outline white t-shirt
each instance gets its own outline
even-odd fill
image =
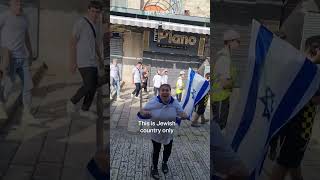
[[[117,65],[111,64],[110,67],[110,76],[115,80],[120,80],[120,73],[119,66]]]
[[[157,88],[161,88],[160,87],[162,83],[162,77],[158,74],[156,74],[153,79],[153,86]]]
[[[28,54],[26,50],[26,32],[28,32],[28,28],[29,24],[28,20],[25,14],[23,14],[19,16],[14,15],[11,11],[8,10],[1,14],[0,15],[0,20],[1,46],[3,47],[7,47],[11,52],[13,57],[16,58],[24,58],[28,57]]]
[[[151,112],[151,122],[154,122],[157,126],[152,126],[149,128],[154,128],[162,130],[171,128],[173,131],[175,128],[175,124],[177,116],[182,112],[183,112],[183,110],[179,102],[172,97],[171,98],[170,102],[168,104],[164,104],[159,97],[153,97],[144,107],[143,109]],[[151,139],[159,143],[164,144],[169,144],[172,139],[173,141],[174,133],[165,132],[161,131],[161,133],[150,133]],[[171,125],[158,125],[160,121],[165,123],[170,121]]]
[[[84,18],[85,17],[82,17],[74,24],[72,34],[77,40],[77,46],[76,44],[77,52],[76,54],[77,58],[77,64],[79,68],[88,67],[97,67],[96,56],[96,46],[95,41],[96,43],[96,37],[95,39],[94,34],[90,25]],[[90,22],[93,26],[97,36],[97,40],[99,38],[99,34],[97,26],[94,23]],[[90,21],[88,18],[87,19]]]
[[[168,84],[168,75],[163,75],[162,78],[162,84]]]
[[[225,49],[220,50],[217,54],[218,57],[214,67],[214,72],[218,78],[219,79],[229,79],[231,77],[230,73],[230,69],[231,59],[230,54],[228,50],[229,49],[223,48]]]
[[[141,69],[139,69],[136,67],[135,66],[132,70],[132,74],[134,79],[134,83],[141,83],[141,78],[142,74]]]

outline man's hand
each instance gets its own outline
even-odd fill
[[[180,113],[179,116],[180,116],[182,120],[188,119],[190,117],[184,112]]]
[[[139,112],[144,116],[151,116],[151,112],[149,111],[143,110],[143,109]]]
[[[226,80],[221,80],[221,82],[223,89],[232,89],[233,88],[233,84],[231,79],[224,79]]]
[[[98,57],[98,62],[100,69],[103,69],[104,67],[104,62],[102,58],[100,57]]]
[[[71,62],[70,65],[69,69],[70,67],[70,71],[73,75],[75,73],[77,68],[77,64],[75,62]]]

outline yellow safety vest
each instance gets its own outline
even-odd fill
[[[232,89],[223,89],[219,82],[215,76],[215,72],[213,72],[211,76],[213,76],[210,78],[214,81],[213,82],[211,85],[211,94],[210,98],[212,102],[217,102],[225,100],[230,97],[231,93],[232,93]],[[230,56],[230,54],[227,49],[224,49],[219,52],[220,55],[219,60],[224,61],[228,60],[231,61]],[[236,71],[234,67],[233,68],[230,61],[230,76],[232,81],[233,81],[236,74]],[[229,59],[226,59],[227,58]]]
[[[179,89],[178,87],[178,83],[179,79],[182,79],[179,77],[176,83],[176,94],[181,94],[183,91],[184,87],[184,83],[182,80],[182,89]]]

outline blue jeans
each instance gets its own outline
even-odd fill
[[[120,80],[115,80],[113,77],[112,79],[112,85],[116,91],[117,95],[118,98],[120,95]]]
[[[9,69],[9,74],[8,74],[12,82],[14,83],[16,78],[16,75],[18,75],[22,83],[22,89],[23,103],[24,107],[30,108],[31,106],[31,102],[32,96],[31,91],[33,87],[33,83],[31,75],[29,68],[29,64],[27,59],[25,58],[12,58],[11,60],[10,58]],[[8,88],[7,88],[5,93],[6,93],[8,97],[11,91],[12,91],[12,87]]]

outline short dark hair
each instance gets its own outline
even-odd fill
[[[97,1],[93,0],[95,1],[90,1],[88,7],[88,9],[94,8],[97,9],[102,10],[102,3],[99,1]]]
[[[312,36],[306,39],[305,43],[305,47],[304,50],[308,52],[306,53],[308,53],[313,56],[316,54],[316,49],[319,48],[320,48],[320,35],[315,35],[317,36]]]
[[[164,87],[168,87],[170,90],[171,92],[171,86],[168,84],[163,84],[158,88],[160,89]]]
[[[205,76],[205,78],[209,78],[210,77],[210,73],[206,73]]]
[[[138,62],[137,65],[140,64],[142,65],[142,62]]]

